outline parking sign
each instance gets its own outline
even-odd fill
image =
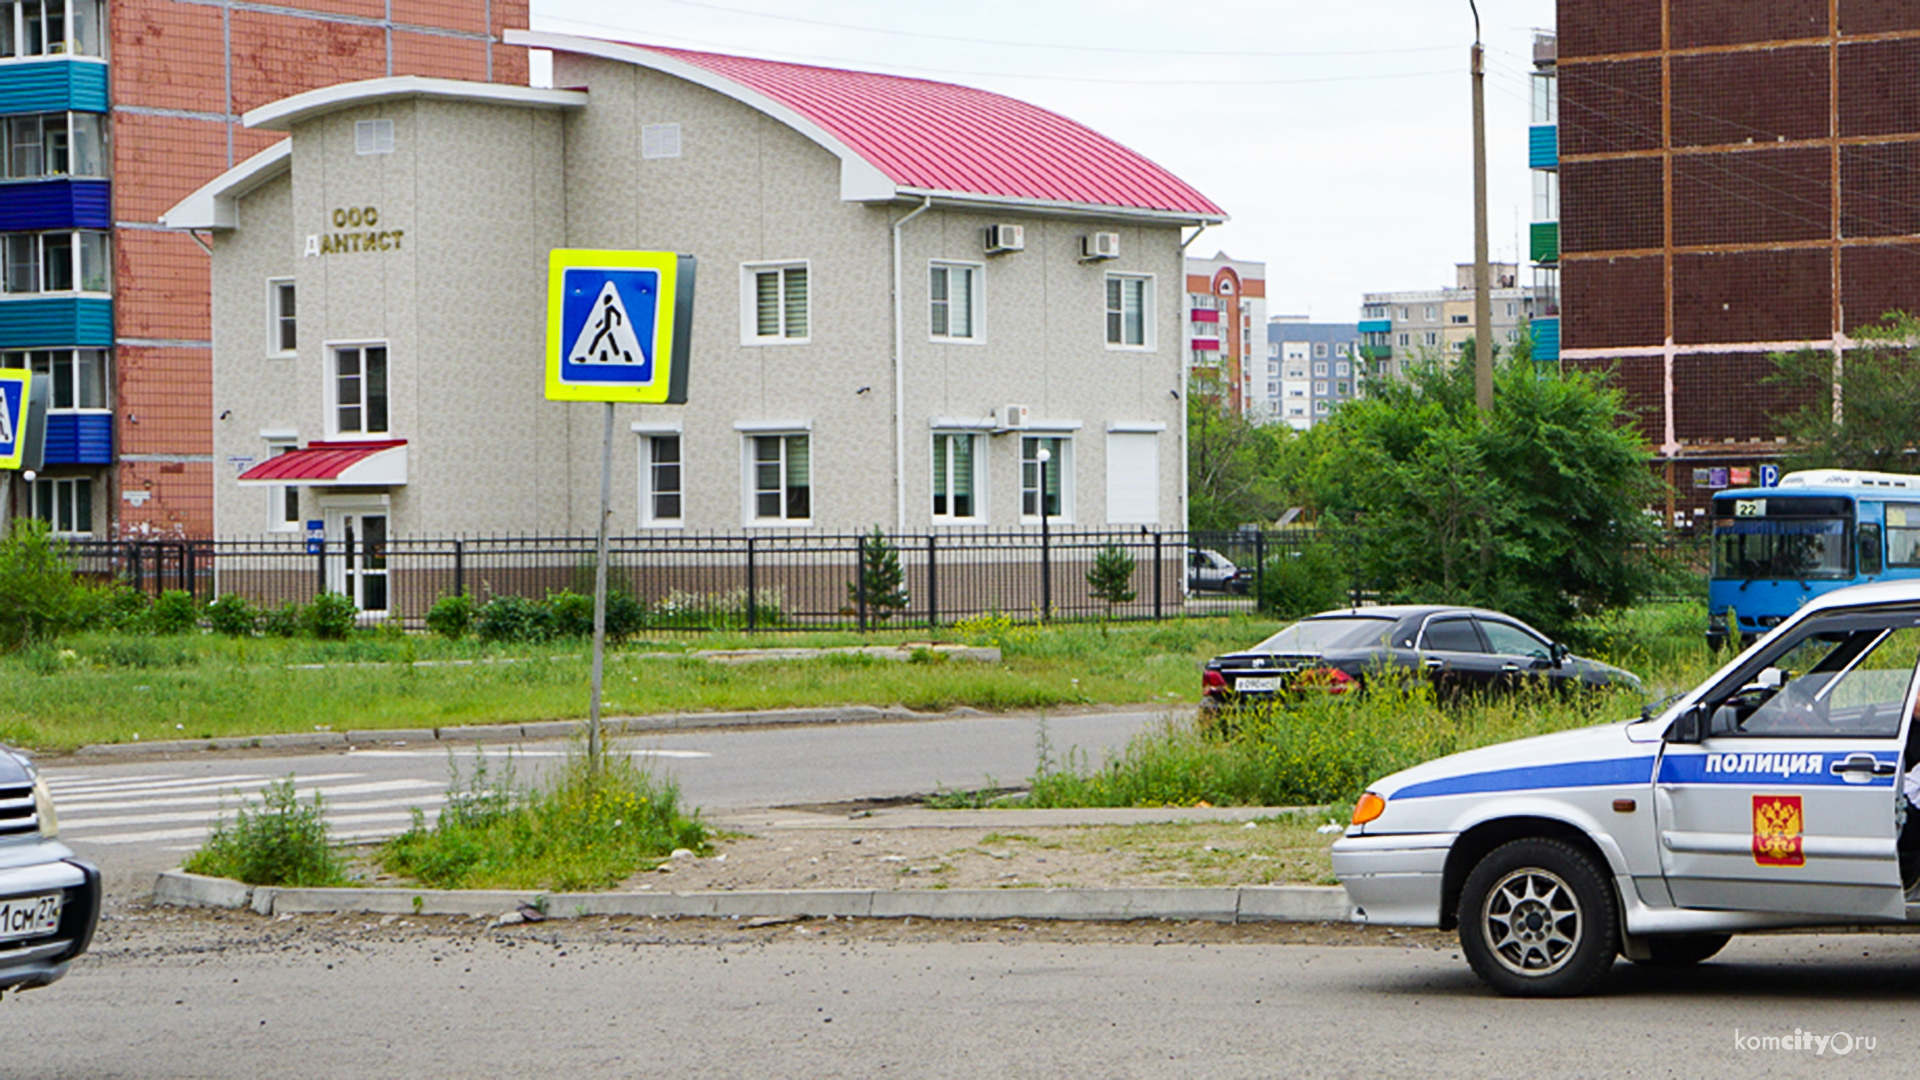
[[[685,402],[695,259],[676,253],[557,249],[550,253],[546,396],[550,400],[680,404]]]
[[[1758,467],[1759,487],[1773,487],[1778,486],[1780,478],[1780,467],[1775,464],[1763,464]]]

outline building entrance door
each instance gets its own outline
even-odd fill
[[[329,590],[346,595],[364,613],[385,614],[389,605],[387,550],[389,516],[385,504],[328,506],[325,510],[328,565],[327,581]]]

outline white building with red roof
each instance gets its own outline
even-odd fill
[[[549,402],[541,394],[549,249],[673,250],[699,260],[686,404],[619,407],[614,529],[930,531],[948,527],[1037,528],[1043,504],[1056,526],[1184,528],[1184,240],[1224,212],[1167,170],[1072,120],[1014,99],[952,84],[534,32],[510,32],[512,43],[553,51],[553,90],[406,77],[368,80],[304,93],[247,113],[246,124],[290,136],[177,204],[162,221],[205,237],[213,251],[215,460],[231,463],[216,485],[216,532],[229,538],[324,521],[329,533],[585,535],[595,528],[601,440],[600,406]],[[1043,448],[1053,464],[1043,493],[1036,464]]]

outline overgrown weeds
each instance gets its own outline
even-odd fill
[[[192,873],[230,878],[254,885],[320,887],[346,884],[345,865],[330,844],[322,796],[315,791],[311,803],[302,805],[297,796],[293,776],[265,787],[260,804],[240,807],[232,820],[217,819],[205,844],[186,861],[185,869]]]

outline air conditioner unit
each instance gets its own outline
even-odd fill
[[[987,254],[1000,254],[1024,250],[1024,226],[1005,224],[987,225],[984,230],[984,249]]]
[[[1000,430],[1023,430],[1029,425],[1030,407],[1026,405],[1010,404],[996,410],[995,427]]]
[[[1082,240],[1082,259],[1088,261],[1111,259],[1119,257],[1120,234],[1113,232],[1102,232],[1083,235]]]

